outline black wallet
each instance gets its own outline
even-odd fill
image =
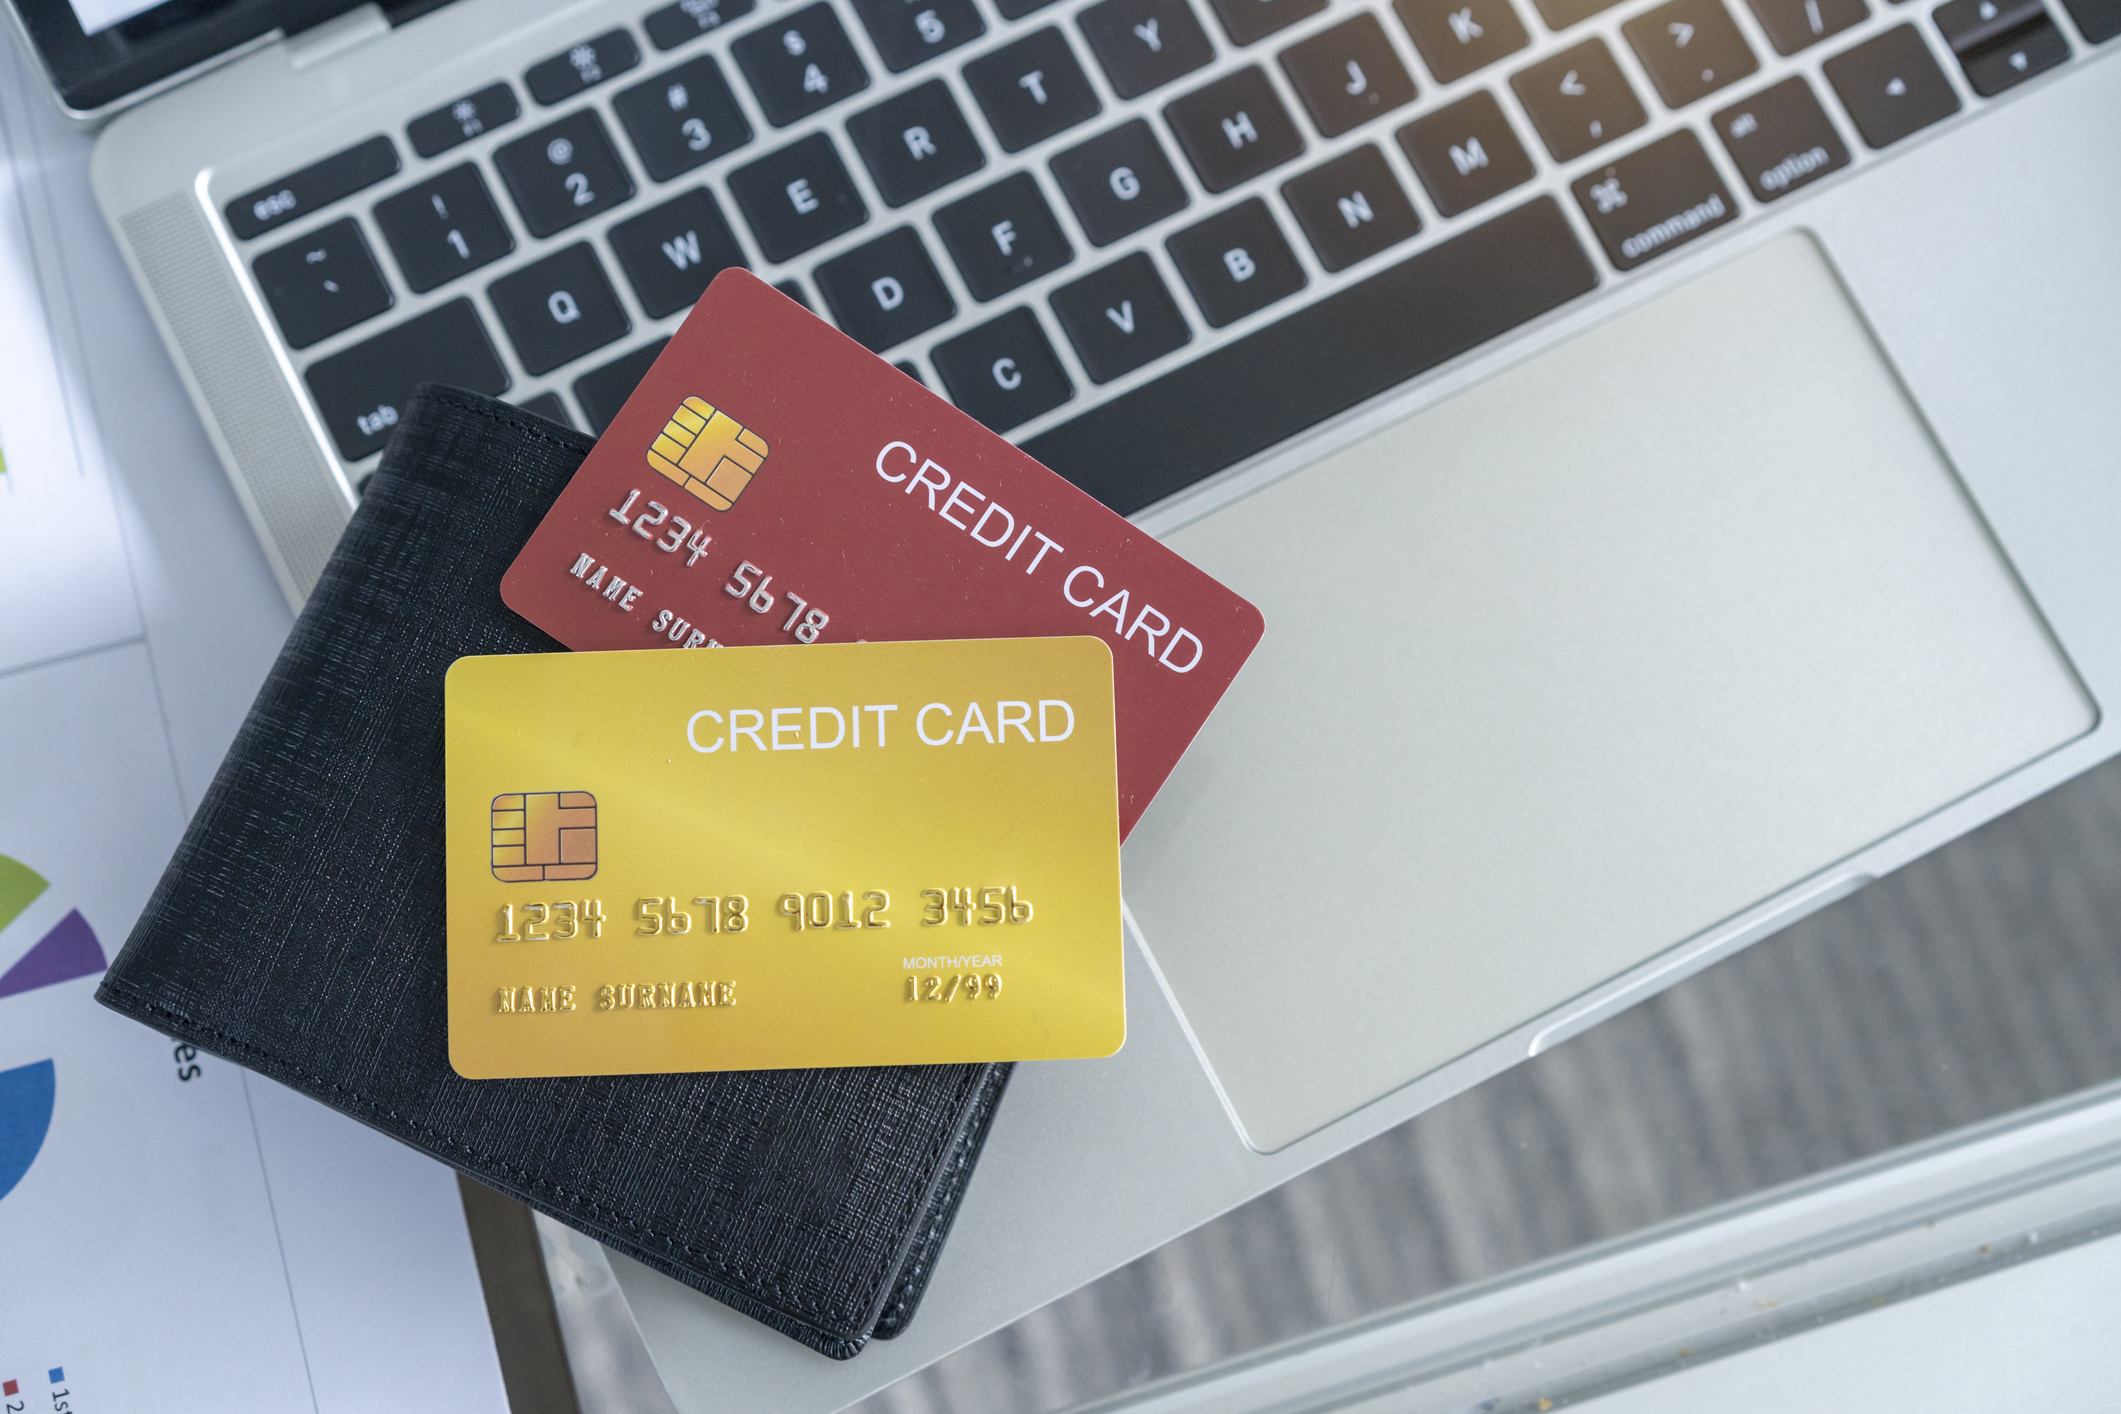
[[[431,386],[414,402],[147,908],[97,992],[104,1005],[310,1095],[829,1355],[845,1359],[909,1321],[961,1196],[1011,1067],[971,1065],[466,1081],[448,1065],[445,1028],[443,675],[459,655],[562,651],[499,599],[501,575],[591,448],[591,439],[489,398]]]

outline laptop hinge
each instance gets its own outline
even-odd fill
[[[334,17],[289,38],[284,42],[283,49],[291,68],[297,71],[305,70],[349,50],[389,34],[391,26],[380,5],[371,3]]]

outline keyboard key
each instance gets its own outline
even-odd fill
[[[1055,0],[996,0],[996,7],[1006,19],[1020,19],[1053,3]]]
[[[1850,114],[1866,144],[1875,149],[1882,148],[1959,111],[1961,103],[1915,27],[1905,23],[1824,62],[1823,71]]]
[[[976,300],[989,301],[1072,261],[1073,252],[1031,174],[1020,171],[935,212],[935,226]]]
[[[2101,44],[2121,34],[2121,0],[2067,0],[2069,10],[2084,38],[2090,43]]]
[[[957,309],[914,227],[901,227],[820,265],[812,272],[836,323],[847,334],[874,352],[880,352],[949,320]]]
[[[828,135],[819,131],[729,173],[729,188],[767,257],[774,262],[786,261],[864,223],[869,215]]]
[[[1016,152],[1095,116],[1102,107],[1060,29],[1048,27],[965,65],[964,78],[1005,152]]]
[[[971,0],[853,0],[857,12],[886,66],[896,74],[985,34],[987,28]]]
[[[779,128],[869,88],[871,80],[829,4],[820,1],[737,39],[730,48],[770,122]]]
[[[520,115],[520,106],[512,89],[506,82],[497,82],[414,119],[407,125],[407,136],[417,154],[424,158],[432,158],[451,148],[512,121]]]
[[[1327,0],[1210,0],[1220,22],[1233,43],[1240,46],[1251,44],[1326,8]]]
[[[607,236],[613,251],[649,318],[659,318],[692,307],[715,275],[727,268],[749,268],[742,251],[711,192],[699,187],[612,227]]]
[[[1683,128],[1578,179],[1570,188],[1617,269],[1629,270],[1737,218],[1737,206],[1693,131]]]
[[[753,12],[757,0],[680,0],[651,12],[643,18],[643,27],[658,50],[667,51]]]
[[[902,360],[894,363],[894,367],[911,379],[925,387],[926,383],[915,364],[909,360]]]
[[[930,358],[956,406],[999,434],[1068,401],[1074,388],[1030,310],[1020,307],[933,348]]]
[[[401,164],[395,146],[386,136],[378,135],[233,199],[223,209],[230,230],[240,239],[250,239],[297,219],[398,173]]]
[[[1149,124],[1138,118],[1078,146],[1056,154],[1050,165],[1054,176],[1089,239],[1098,246],[1107,245],[1185,208],[1190,199]]]
[[[1534,166],[1492,93],[1479,89],[1455,103],[1424,116],[1398,130],[1396,137],[1441,215],[1454,216],[1532,179]]]
[[[1441,83],[1450,83],[1526,46],[1529,38],[1510,0],[1394,0],[1394,9],[1414,41],[1432,75]]]
[[[2069,59],[2069,48],[2039,0],[1953,0],[1935,10],[1933,18],[1976,93],[1987,98]]]
[[[1221,328],[1303,288],[1308,281],[1265,203],[1256,196],[1174,234],[1165,244],[1210,326]]]
[[[426,292],[512,252],[516,244],[476,165],[467,162],[377,203],[374,216],[411,290]]]
[[[1251,66],[1228,75],[1167,105],[1163,112],[1206,190],[1217,194],[1302,154],[1305,143],[1262,69]]]
[[[1055,289],[1050,300],[1054,313],[1092,380],[1107,383],[1191,342],[1192,334],[1148,254],[1135,252],[1090,275]]]
[[[1325,269],[1339,272],[1418,233],[1421,223],[1377,146],[1365,144],[1284,183],[1282,193]]]
[[[595,110],[585,108],[495,150],[493,159],[530,233],[545,238],[628,200],[635,189]]]
[[[358,345],[309,366],[304,375],[319,412],[341,455],[351,463],[380,450],[402,417],[406,405],[420,382],[434,381],[495,397],[508,389],[511,381],[468,298],[458,298],[388,329]]]
[[[642,58],[635,42],[625,29],[614,29],[580,43],[529,68],[523,78],[533,98],[544,106],[552,106],[637,66]]]
[[[1081,12],[1077,23],[1120,98],[1134,98],[1212,62],[1214,47],[1186,0],[1102,0]]]
[[[1794,55],[1810,45],[1862,22],[1870,13],[1866,0],[1748,0],[1749,6],[1778,53],[1785,56]]]
[[[1335,137],[1415,98],[1415,85],[1392,49],[1376,16],[1364,13],[1282,51],[1279,61],[1321,134]]]
[[[581,376],[572,386],[595,435],[601,435],[618,414],[670,340],[666,337],[634,350]]]
[[[1623,32],[1668,108],[1678,109],[1757,71],[1759,63],[1720,0],[1672,0],[1623,24]]]
[[[526,371],[538,376],[624,336],[632,326],[598,260],[587,243],[577,243],[495,281],[488,289],[489,298]]]
[[[1023,449],[1121,514],[1131,514],[1594,289],[1598,277],[1554,200],[1543,196],[1373,274],[1026,441]]]
[[[253,272],[289,346],[302,349],[389,309],[395,301],[356,221],[350,216],[312,232],[299,239],[259,255],[253,263]]]
[[[712,55],[701,55],[616,95],[612,105],[651,179],[666,182],[750,142],[754,135]]]
[[[551,392],[544,392],[517,402],[516,407],[572,430],[574,424],[559,396]]]
[[[1567,162],[1645,124],[1646,115],[1602,39],[1593,38],[1513,75],[1510,82],[1556,162]]]
[[[1715,114],[1712,122],[1732,160],[1759,201],[1768,202],[1850,163],[1849,153],[1804,78],[1793,76]]]
[[[1615,5],[1619,0],[1535,0],[1535,5],[1549,29],[1559,31]]]
[[[896,208],[981,169],[987,160],[946,83],[934,78],[887,101],[848,118],[847,130],[886,203]]]
[[[2051,21],[2044,20],[2037,25],[2014,34],[1987,52],[1965,56],[1962,66],[1972,87],[1981,97],[1993,96],[2025,79],[2066,62],[2070,55],[2068,43]]]

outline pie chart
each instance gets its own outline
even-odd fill
[[[0,1199],[4,1199],[28,1172],[48,1132],[55,1098],[56,1080],[54,1063],[49,1059],[0,1072]]]
[[[56,1069],[50,1058],[0,1071],[0,1200],[13,1190],[29,1171],[48,1133],[56,1099]],[[0,999],[102,972],[107,965],[97,938],[78,910],[71,910],[0,975]],[[33,869],[0,854],[0,956],[11,941],[5,931],[49,885]]]

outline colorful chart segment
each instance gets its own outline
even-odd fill
[[[70,912],[0,977],[0,998],[100,973],[108,967],[96,936],[77,909]]]
[[[106,969],[107,961],[94,932],[78,910],[71,910],[0,977],[0,998],[100,973]],[[48,882],[28,866],[0,854],[0,930],[4,930],[48,888]]]
[[[49,1130],[56,1096],[56,1077],[54,1063],[49,1059],[0,1072],[0,1200],[13,1190],[29,1170]]]
[[[49,1132],[58,1090],[54,1063],[47,1059],[0,1071],[0,1200],[24,1179]],[[78,910],[71,910],[0,976],[0,999],[103,972],[108,964],[93,930]],[[15,921],[49,886],[46,880],[24,864],[0,855],[0,931]],[[62,1371],[52,1370],[54,1384],[62,1378]],[[14,1382],[9,1381],[5,1392],[14,1393]]]
[[[30,868],[11,858],[0,854],[0,929],[4,929],[47,888],[47,881]]]

